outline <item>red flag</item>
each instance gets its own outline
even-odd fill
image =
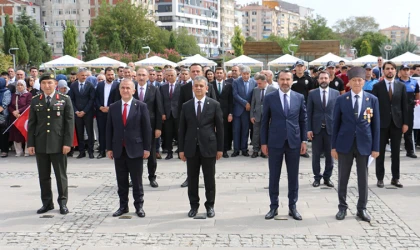
[[[73,147],[79,146],[78,145],[77,136],[76,129],[74,129],[74,134],[73,143]]]
[[[15,122],[14,124],[16,127],[25,138],[25,141],[27,141],[28,122],[29,114],[29,106],[21,115]]]

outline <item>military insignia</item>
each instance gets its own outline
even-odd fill
[[[55,78],[53,74],[52,75],[51,73],[50,78]]]
[[[57,92],[56,96],[56,100],[59,100],[59,94]]]
[[[42,100],[43,96],[42,94],[38,95],[40,96],[39,100]]]
[[[33,99],[41,95],[42,94],[38,94],[34,96],[31,98]]]
[[[57,116],[60,116],[60,111],[57,111]]]
[[[335,81],[335,86],[338,87],[339,83],[338,81]]]

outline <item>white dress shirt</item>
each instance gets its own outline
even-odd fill
[[[108,107],[108,100],[110,93],[113,82],[109,83],[106,81],[105,80],[104,91],[104,107]]]
[[[206,97],[205,95],[201,100],[199,100],[195,97],[194,96],[195,110],[197,115],[198,105],[198,101],[201,101],[200,106],[201,104],[201,113],[203,110],[204,105]]]
[[[323,97],[324,91],[326,91],[325,96],[325,100],[326,106],[328,105],[329,89],[329,87],[328,87],[324,89],[320,87],[319,86],[320,91],[321,103],[323,103]]]
[[[362,106],[363,95],[363,91],[360,91],[359,95],[358,93],[357,95],[359,96],[358,101],[358,106],[359,104],[358,108],[359,108],[358,112],[358,116],[360,116],[360,114]],[[356,100],[355,96],[356,94],[352,91],[354,90],[351,90],[352,102],[353,106],[352,104],[353,110],[355,105]]]
[[[174,94],[175,90],[175,85],[176,87],[175,81],[173,84],[172,82],[173,87],[172,88],[172,96]],[[171,83],[169,81],[168,83],[169,86],[168,91],[169,95],[171,92]]]
[[[289,109],[289,113],[291,108],[290,103],[290,95],[291,91],[290,90],[286,93],[282,92],[279,88],[279,94],[283,109],[283,111],[285,106],[284,103],[284,94],[288,95],[287,96],[287,100]]]
[[[124,109],[124,105],[125,103],[129,104],[127,106],[127,111],[126,118],[128,117],[130,110],[131,105],[133,100],[133,97],[131,97],[131,98],[128,102],[124,102],[122,99],[122,103],[121,110],[123,114]]]
[[[276,82],[274,81],[270,84],[268,85],[270,85],[277,89],[279,89],[279,84]]]
[[[389,86],[391,86],[392,92],[393,94],[394,92],[394,79],[393,81],[389,81],[385,79],[384,78],[386,85],[388,93],[389,91]]]
[[[39,79],[36,79],[34,82],[33,88],[39,90],[40,90],[40,84]]]

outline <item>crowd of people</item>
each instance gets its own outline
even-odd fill
[[[360,202],[358,212],[363,220],[371,220],[366,211],[367,193],[367,172],[361,170],[367,163],[367,155],[376,158],[377,186],[383,187],[385,150],[387,143],[392,153],[392,185],[403,187],[399,180],[399,161],[400,141],[404,138],[407,157],[416,158],[415,147],[420,147],[420,132],[413,129],[413,114],[415,105],[420,98],[419,85],[414,78],[420,74],[420,65],[403,65],[399,68],[391,62],[384,62],[380,56],[377,65],[366,64],[363,68],[347,65],[342,61],[338,63],[328,62],[326,66],[306,68],[304,61],[299,60],[291,69],[274,73],[270,70],[263,70],[252,75],[249,67],[241,65],[233,66],[228,73],[221,66],[214,69],[196,64],[185,67],[148,67],[135,69],[134,64],[130,63],[125,67],[103,69],[98,73],[82,68],[68,76],[61,74],[55,76],[47,73],[38,78],[39,72],[37,68],[31,68],[28,76],[23,70],[9,69],[0,75],[0,124],[3,130],[0,136],[1,157],[8,157],[9,149],[13,146],[17,157],[37,154],[36,138],[42,132],[28,128],[28,140],[13,126],[4,134],[4,128],[15,121],[31,105],[29,123],[35,126],[43,117],[40,112],[44,112],[43,102],[47,107],[47,123],[41,126],[54,126],[58,120],[48,120],[52,111],[53,118],[64,119],[73,124],[65,129],[75,128],[77,146],[67,143],[61,152],[72,158],[74,151],[78,151],[77,159],[86,157],[99,159],[107,157],[115,160],[120,206],[114,217],[128,212],[128,185],[132,185],[136,211],[140,217],[144,217],[141,172],[133,170],[143,159],[147,160],[149,182],[152,187],[157,188],[157,159],[171,160],[175,157],[187,162],[187,178],[180,186],[187,187],[192,210],[187,214],[194,218],[198,209],[198,171],[202,165],[206,187],[206,207],[208,216],[213,218],[215,193],[214,168],[217,159],[241,156],[269,158],[270,172],[270,210],[265,219],[271,219],[277,214],[280,170],[285,155],[289,181],[289,215],[298,220],[302,219],[297,210],[299,157],[310,157],[306,149],[307,140],[312,141],[312,162],[314,177],[313,187],[319,187],[323,178],[325,185],[332,187],[333,157],[339,161],[339,212],[336,219],[344,219],[347,206],[345,199],[348,179],[354,156],[358,166]],[[43,213],[53,208],[48,184],[43,184],[40,177],[43,206],[38,212]],[[59,183],[59,197],[60,211],[69,212],[62,200],[67,200],[67,176],[65,181]],[[37,165],[66,165],[67,161],[54,158],[46,162],[37,156]],[[57,133],[62,137],[61,142],[72,140],[73,134],[65,131]],[[354,100],[347,110],[336,103]],[[349,136],[349,145],[338,142],[340,137]],[[350,118],[355,119],[354,127],[344,128]],[[325,158],[325,171],[321,173],[320,158]],[[129,116],[134,109],[141,118],[137,120]],[[140,146],[140,154],[131,151]],[[132,183],[128,184],[128,172],[131,176]],[[366,138],[360,139],[358,134],[366,134]],[[249,153],[249,141],[253,147]],[[47,150],[39,154],[51,154]],[[47,94],[42,86],[50,90]],[[43,176],[49,175],[48,170]]]

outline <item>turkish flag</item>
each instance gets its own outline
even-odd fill
[[[27,141],[28,122],[29,115],[29,111],[30,105],[21,115],[16,121],[14,124],[16,127],[25,138],[25,141]]]

